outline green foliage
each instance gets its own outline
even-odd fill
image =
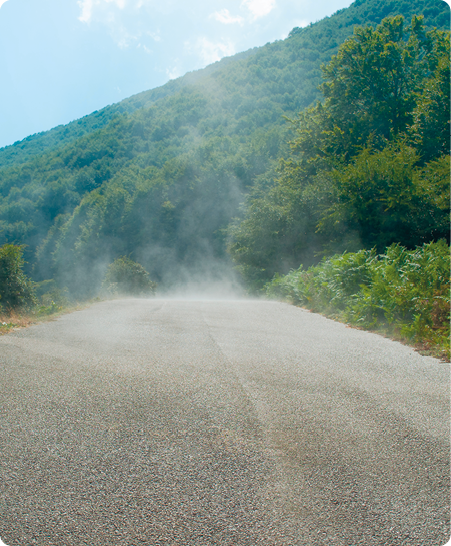
[[[348,162],[365,147],[381,149],[398,136],[406,135],[428,154],[427,160],[436,158],[442,153],[449,154],[449,105],[446,100],[449,92],[449,33],[434,30],[426,31],[423,18],[414,16],[409,27],[405,26],[403,17],[386,18],[375,30],[371,26],[355,28],[353,37],[346,40],[328,64],[322,66],[325,82],[320,86],[326,101],[304,110],[293,123],[298,131],[291,148],[299,156],[298,165],[311,176],[320,169],[335,167]],[[434,133],[433,144],[427,140]]]
[[[413,124],[408,130],[411,140],[418,149],[422,159],[425,162],[449,153],[450,117],[450,74],[449,51],[449,39],[442,44],[444,50],[437,62],[431,77],[423,83],[421,95],[417,99],[416,107],[413,112]]]
[[[37,302],[32,281],[26,277],[23,271],[24,262],[23,255],[23,247],[7,244],[0,247],[0,307],[7,311],[19,309],[31,309]]]
[[[36,316],[50,315],[66,308],[71,304],[67,288],[63,289],[59,287],[54,279],[48,279],[46,280],[35,283],[35,292],[38,298],[39,304],[35,310]]]
[[[401,142],[386,146],[380,153],[365,149],[347,166],[333,172],[336,194],[336,198],[330,208],[323,211],[319,225],[320,231],[330,234],[330,248],[349,228],[356,231],[364,247],[369,248],[375,246],[379,252],[395,241],[410,248],[420,243],[449,237],[449,156],[445,156],[422,169],[417,168],[419,157],[415,150]]]
[[[426,29],[423,18],[414,16],[410,26],[406,27],[402,16],[386,18],[378,27],[356,27],[352,38],[347,39],[328,64],[323,66],[325,101],[303,111],[292,123],[296,133],[291,143],[291,155],[282,162],[274,184],[263,191],[252,191],[247,199],[244,215],[231,226],[229,248],[233,258],[247,278],[257,287],[273,276],[275,272],[284,273],[301,262],[310,266],[320,256],[343,250],[351,251],[375,246],[379,252],[392,243],[400,243],[410,248],[442,238],[449,240],[449,71],[449,33]]]
[[[303,163],[298,153],[281,168],[281,186],[272,191],[279,158],[289,156],[287,142],[301,127],[299,122],[287,127],[283,116],[293,117],[320,98],[321,65],[329,62],[341,43],[352,34],[356,24],[379,24],[384,16],[402,14],[409,20],[414,13],[425,13],[426,26],[449,27],[449,9],[435,0],[418,0],[414,3],[403,0],[365,0],[305,28],[293,30],[288,38],[226,59],[153,90],[142,93],[72,123],[40,135],[35,135],[0,151],[0,243],[25,244],[26,272],[38,281],[51,278],[78,297],[92,297],[101,284],[104,263],[112,256],[134,255],[158,282],[169,284],[193,269],[203,270],[206,258],[225,267],[230,263],[226,252],[226,228],[238,213],[240,205],[251,192],[249,211],[255,198],[260,200],[261,215],[254,206],[253,221],[239,229],[241,235],[236,247],[244,271],[258,283],[279,271],[314,260],[315,253],[324,250],[329,235],[316,231],[324,210],[329,210],[337,192],[324,174],[339,165],[315,151],[324,134],[320,116],[306,115],[305,121],[313,135],[311,153]],[[446,79],[446,63],[430,64],[424,85],[417,87],[417,108],[404,119],[409,125],[409,145],[419,151],[421,167],[439,158],[433,154],[443,136],[437,129],[444,114],[433,105]],[[393,60],[410,40],[411,51],[439,58],[437,47],[426,54],[425,38],[418,28],[410,34],[418,37],[418,45],[407,34],[393,47]],[[411,64],[405,81],[416,81],[415,65]],[[249,241],[246,228],[256,226]],[[428,134],[437,138],[430,146]],[[257,232],[267,218],[268,226]],[[366,41],[375,41],[376,31]]]
[[[312,266],[306,270],[302,266],[283,277],[276,275],[273,280],[265,285],[266,293],[271,296],[276,296],[289,298],[295,304],[307,307],[315,311],[321,311],[333,315],[345,310],[352,296],[358,292],[363,285],[368,285],[371,279],[370,268],[377,254],[374,250],[362,250],[356,253],[345,253],[328,258],[324,258],[319,265]]]
[[[411,251],[395,243],[387,248],[384,254],[377,255],[374,249],[338,255],[325,259],[319,264],[305,270],[302,266],[283,277],[277,276],[265,286],[268,296],[287,298],[294,303],[325,314],[357,326],[375,329],[387,329],[414,343],[429,347],[449,357],[450,315],[450,272],[449,245],[443,240],[433,243],[428,243]]]
[[[323,67],[325,82],[321,87],[325,97],[327,107],[321,111],[322,132],[316,147],[327,155],[336,155],[348,158],[372,139],[381,142],[392,139],[405,131],[413,121],[413,111],[426,79],[430,78],[439,60],[449,53],[449,40],[445,33],[435,31],[426,32],[422,17],[413,17],[410,27],[405,28],[403,16],[384,19],[376,29],[369,26],[355,28],[353,37],[345,41],[329,64]]]
[[[228,227],[229,241],[228,249],[247,282],[252,284],[252,288],[258,289],[277,272],[283,273],[298,265],[301,260],[309,264],[315,262],[315,253],[325,242],[321,234],[316,232],[316,226],[320,219],[318,212],[318,203],[327,198],[326,192],[321,192],[317,186],[313,192],[308,185],[302,193],[292,184],[293,180],[288,174],[292,172],[289,164],[285,164],[279,178],[279,183],[263,192],[256,186],[247,199],[244,219],[238,219]]]
[[[156,283],[150,280],[149,275],[142,265],[133,261],[127,257],[120,257],[108,266],[103,283],[103,287],[109,292],[113,294],[141,295],[154,293],[156,287]]]

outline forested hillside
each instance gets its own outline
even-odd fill
[[[410,178],[415,180],[416,188],[437,201],[438,227],[423,226],[422,237],[435,239],[443,234],[443,174],[446,168],[445,152],[436,153],[424,136],[428,130],[435,137],[442,118],[433,108],[450,64],[443,61],[448,37],[424,33],[430,28],[449,29],[449,7],[440,0],[407,1],[357,0],[352,6],[306,28],[293,30],[288,38],[225,60],[154,90],[145,92],[79,120],[0,150],[0,243],[26,244],[27,271],[37,280],[54,278],[73,293],[85,296],[97,290],[108,264],[120,256],[128,256],[144,265],[153,279],[168,285],[193,275],[219,277],[230,262],[226,250],[228,237],[232,254],[249,281],[263,282],[273,274],[298,265],[305,253],[301,246],[321,228],[327,231],[315,245],[307,245],[308,259],[315,260],[316,250],[330,251],[330,244],[344,245],[349,235],[354,246],[391,244],[390,235],[378,240],[358,234],[359,213],[341,205],[351,185],[358,186],[359,161],[383,164],[391,160],[396,171],[396,157],[404,153]],[[339,66],[330,65],[330,76],[321,89],[321,65],[328,62],[357,25],[378,25],[385,16],[403,15],[406,30],[413,15],[424,15],[425,29],[394,31],[395,43],[414,37],[406,53],[415,59],[415,84],[406,100],[406,117],[391,129],[377,125],[369,126],[365,138],[352,140],[348,150],[338,149],[337,130],[354,135],[368,120],[360,120],[340,102],[340,87],[329,87]],[[302,161],[314,166],[315,192],[283,190],[304,176]],[[299,208],[299,200],[327,201],[327,208]],[[348,113],[355,117],[353,128],[345,127],[330,114],[330,107],[346,121]],[[312,127],[303,124],[306,119],[325,126],[312,141]],[[323,155],[325,146],[344,168],[340,170]],[[260,202],[266,207],[258,222],[251,223]],[[335,171],[339,182],[332,185],[322,173]],[[269,257],[264,241],[283,252]],[[312,104],[326,96],[326,110]],[[293,199],[288,209],[273,200]],[[426,185],[434,179],[434,194]],[[296,120],[294,124],[287,123],[285,116]],[[430,119],[440,117],[435,127]],[[248,194],[246,207],[239,209]],[[280,215],[281,225],[273,223]],[[271,227],[266,234],[266,219]]]
[[[450,51],[449,33],[425,29],[422,17],[414,17],[408,26],[401,15],[384,19],[377,27],[358,27],[328,64],[323,67],[324,81],[321,88],[326,100],[304,110],[291,122],[296,133],[290,144],[290,152],[281,164],[274,184],[269,188],[256,184],[249,195],[243,220],[231,226],[230,251],[247,279],[258,286],[272,278],[274,274],[288,271],[302,264],[311,265],[321,256],[329,256],[337,252],[375,248],[379,253],[395,242],[410,248],[443,238],[449,242],[450,104]]]

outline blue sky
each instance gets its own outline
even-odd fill
[[[350,0],[62,0],[0,0],[0,70],[2,81],[0,88],[0,148],[30,135],[66,123],[139,92],[159,86],[189,71],[201,68],[226,56],[285,37],[294,26],[304,26],[351,4]]]

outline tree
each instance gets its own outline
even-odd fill
[[[23,271],[24,262],[23,255],[23,246],[19,246],[7,244],[0,247],[0,306],[9,311],[17,309],[29,309],[36,305],[37,301],[32,281],[26,277]]]
[[[447,50],[440,59],[432,77],[424,83],[422,91],[417,101],[417,105],[413,113],[413,124],[409,129],[411,142],[418,148],[423,163],[450,153],[450,73],[449,50],[449,41],[447,41]]]
[[[329,64],[322,67],[325,80],[321,87],[326,100],[327,123],[323,127],[324,150],[330,153],[342,152],[347,159],[372,139],[380,142],[392,140],[406,131],[413,122],[414,111],[425,82],[433,76],[440,59],[446,56],[449,51],[449,39],[445,33],[434,30],[425,32],[423,17],[413,17],[410,27],[405,28],[403,16],[385,18],[375,30],[371,27],[356,27],[353,38],[346,40]]]
[[[317,233],[316,228],[320,219],[320,212],[329,198],[328,191],[316,176],[315,185],[309,185],[308,179],[294,162],[286,161],[281,163],[281,170],[276,184],[263,192],[254,191],[247,200],[244,218],[230,225],[228,230],[229,236],[228,250],[240,271],[253,288],[258,289],[276,273],[287,273],[290,269],[298,267],[301,262],[307,266],[314,264],[316,254],[326,242],[322,233]]]
[[[329,208],[323,212],[319,227],[321,232],[327,233],[333,247],[345,231],[352,230],[359,234],[361,244],[367,248],[376,247],[380,253],[388,246],[395,242],[409,248],[441,238],[449,240],[449,156],[445,156],[438,161],[430,163],[422,169],[417,167],[419,156],[414,149],[401,142],[392,144],[377,152],[366,148],[347,166],[333,172],[336,195],[335,200]]]
[[[156,283],[150,280],[149,275],[142,265],[131,260],[130,258],[124,256],[116,259],[113,263],[108,266],[107,271],[104,278],[103,285],[110,292],[117,294],[141,295],[143,294],[154,293],[156,287]]]

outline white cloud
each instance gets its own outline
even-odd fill
[[[190,46],[189,44],[185,44],[186,49],[194,49],[201,58],[203,62],[208,65],[215,62],[226,56],[234,55],[235,51],[234,45],[231,42],[227,43],[222,43],[220,42],[214,43],[204,37],[198,39],[194,47]]]
[[[120,9],[124,9],[124,8],[126,4],[126,0],[104,0],[108,3],[112,3],[116,4],[116,6]]]
[[[212,14],[210,17],[224,24],[232,24],[237,23],[242,24],[243,22],[243,18],[239,16],[233,16],[229,13],[228,9],[223,9],[219,11]]]
[[[120,49],[125,49],[129,47],[134,43],[138,42],[140,38],[140,33],[136,34],[130,33],[124,26],[116,22],[113,17],[110,21],[111,33],[116,43]]]
[[[133,3],[130,7],[135,8],[141,6],[144,0],[76,0],[81,10],[80,16],[77,18],[83,23],[89,24],[92,21],[100,22],[108,27],[111,35],[119,48],[124,49],[128,48],[132,45],[138,43],[143,33],[139,28],[128,28],[131,26],[124,24],[124,20],[127,21],[120,12]],[[158,35],[152,35],[156,42],[159,40]]]
[[[0,0],[0,8],[4,3],[8,0]]]
[[[153,53],[151,49],[149,49],[146,45],[139,43],[137,47],[140,48],[142,48],[147,54],[151,55]]]
[[[174,67],[170,69],[165,70],[168,77],[170,80],[175,79],[181,76],[182,74],[178,68],[176,67]]]
[[[121,38],[116,39],[116,42],[119,48],[122,49],[126,49],[130,46],[131,42],[131,41],[127,35],[123,36],[119,37]]]
[[[81,14],[79,17],[80,22],[88,23],[90,22],[92,15],[93,4],[93,0],[80,0],[77,2],[81,9]]]
[[[241,4],[242,7],[247,7],[252,14],[254,19],[256,19],[267,15],[275,8],[276,4],[276,0],[243,0]]]
[[[160,31],[158,30],[159,31],[155,32],[148,31],[147,34],[148,35],[156,42],[160,42],[161,40]]]
[[[78,0],[77,3],[81,9],[81,13],[78,19],[82,22],[87,23],[91,21],[93,15],[93,11],[95,7],[103,7],[107,4],[114,4],[117,8],[121,10],[125,8],[127,4],[127,0]],[[138,8],[142,4],[141,0],[138,1]]]
[[[135,8],[135,9],[139,10],[141,8],[145,5],[147,4],[151,4],[152,3],[151,0],[137,0],[134,6]]]

